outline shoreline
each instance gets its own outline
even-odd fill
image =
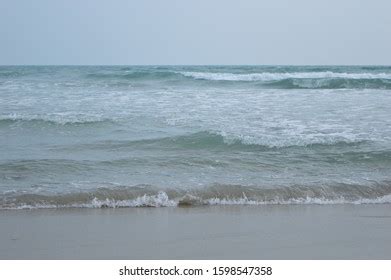
[[[45,209],[0,211],[0,259],[391,259],[391,204],[364,205],[307,205],[221,206],[145,208],[89,209]]]

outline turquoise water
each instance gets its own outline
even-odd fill
[[[391,67],[303,66],[63,66],[0,66],[0,208],[71,207],[115,207],[225,204],[358,203],[391,203]]]

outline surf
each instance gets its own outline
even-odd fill
[[[83,192],[53,195],[8,193],[1,196],[0,209],[29,209],[52,208],[122,208],[145,207],[189,207],[235,205],[309,205],[336,204],[386,204],[391,203],[391,182],[383,182],[370,185],[359,185],[343,184],[314,186],[296,185],[285,187],[267,187],[257,186],[223,185],[217,184],[202,188],[185,189],[168,189],[160,187],[144,185],[131,187],[101,188],[88,192]]]

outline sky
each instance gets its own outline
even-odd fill
[[[242,64],[279,65],[391,65],[391,0],[385,0],[194,0],[0,0],[0,65],[29,64],[39,65],[43,64],[80,65],[155,65]]]

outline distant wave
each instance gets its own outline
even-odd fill
[[[113,122],[110,119],[95,115],[85,115],[81,114],[73,115],[58,114],[38,115],[31,115],[11,114],[6,115],[0,115],[0,125],[23,123],[49,124],[56,125],[84,125],[101,123],[108,122]]]
[[[171,71],[136,71],[127,70],[123,71],[103,73],[91,73],[86,75],[87,78],[101,80],[99,79],[109,80],[113,79],[128,80],[137,80],[141,79],[150,80],[158,79],[177,78],[178,76],[175,72]]]
[[[19,77],[23,75],[21,72],[17,71],[5,71],[0,68],[0,78],[15,78]]]
[[[325,79],[286,79],[264,83],[261,85],[272,88],[295,89],[355,89],[391,89],[391,80],[379,79],[344,79],[329,78]]]
[[[391,73],[343,73],[327,71],[325,72],[296,72],[276,73],[272,72],[256,73],[243,74],[225,73],[197,72],[179,72],[185,77],[191,78],[199,81],[222,82],[250,82],[261,87],[293,89],[308,89],[312,88],[317,89],[331,89],[356,88],[363,89],[367,88],[376,89],[391,89]]]
[[[242,74],[226,73],[197,72],[179,72],[183,75],[187,77],[191,77],[197,79],[220,81],[275,81],[289,79],[357,79],[391,79],[391,73],[342,73],[327,71],[324,72],[297,72],[277,73],[271,72]]]
[[[380,204],[391,203],[391,183],[383,183],[370,186],[339,184],[332,186],[297,186],[274,188],[268,188],[234,185],[215,185],[203,188],[184,190],[169,189],[161,190],[155,187],[148,186],[121,187],[112,189],[102,188],[89,192],[72,193],[53,195],[27,194],[10,193],[0,196],[0,209],[23,209],[46,208],[110,208],[133,207],[181,207],[213,205],[262,205],[311,204]]]
[[[152,67],[146,68],[141,67],[105,68],[86,68],[82,71],[78,69],[77,75],[82,75],[74,80],[81,85],[85,82],[103,86],[115,87],[120,86],[133,87],[155,84],[182,85],[191,84],[208,85],[211,83],[218,85],[223,85],[235,83],[249,83],[253,86],[272,88],[297,89],[304,88],[334,89],[355,88],[391,89],[391,73],[389,67],[369,67],[352,68],[341,67],[272,67],[254,68],[244,67],[230,68],[226,69],[223,67],[212,68],[204,67]],[[27,75],[34,75],[34,71],[50,71],[50,69],[41,68],[13,69],[0,69],[0,78],[5,81],[15,79],[16,82],[22,84],[27,81],[18,78]],[[61,74],[60,70],[72,72],[72,68],[60,68],[55,68],[57,76]],[[353,69],[354,72],[349,72],[349,69]]]
[[[215,82],[255,82],[261,87],[284,88],[318,88],[322,89],[355,88],[391,89],[391,73],[344,73],[328,71],[314,72],[282,72],[242,73],[206,72],[181,72],[165,70],[135,71],[127,71],[122,70],[117,72],[99,73],[90,73],[85,77],[94,79],[111,81],[119,80],[131,82],[132,81],[167,81],[184,83],[189,79],[200,82],[204,81]]]

